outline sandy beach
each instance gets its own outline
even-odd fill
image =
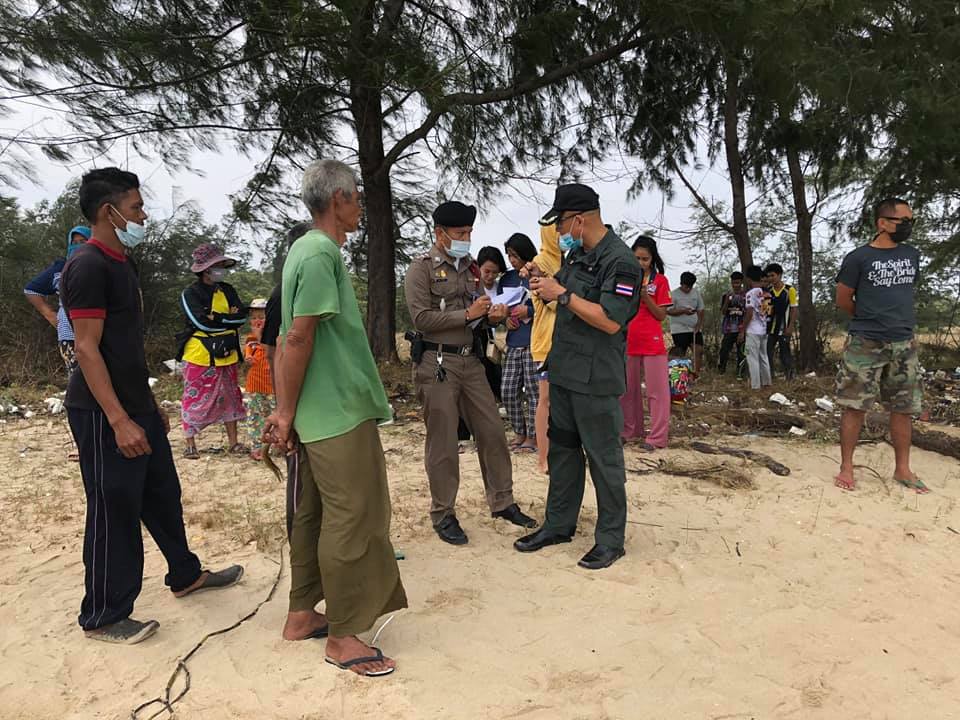
[[[179,460],[188,537],[207,567],[243,562],[247,574],[234,589],[177,600],[163,587],[164,562],[148,536],[144,587],[134,617],[160,620],[158,635],[135,647],[111,646],[86,640],[76,624],[83,572],[81,553],[84,504],[78,466],[65,461],[68,437],[63,416],[6,422],[0,430],[0,659],[0,718],[129,718],[136,707],[162,695],[178,662],[205,634],[230,626],[260,606],[258,613],[229,632],[211,637],[189,660],[190,689],[173,707],[178,718],[321,719],[375,717],[388,719],[519,718],[526,720],[637,718],[736,720],[771,718],[960,718],[960,646],[958,461],[915,450],[915,468],[934,492],[921,497],[892,483],[893,449],[882,443],[859,449],[858,491],[848,495],[833,486],[839,448],[799,438],[712,437],[710,441],[761,451],[792,468],[787,478],[745,460],[701,456],[681,448],[658,454],[672,462],[726,463],[752,478],[753,489],[727,490],[713,483],[658,473],[628,474],[629,520],[625,558],[601,573],[580,570],[575,562],[591,546],[596,507],[590,486],[575,542],[521,556],[510,545],[523,531],[488,516],[475,453],[463,454],[458,515],[471,541],[460,549],[439,542],[426,517],[429,499],[422,463],[423,426],[413,417],[383,429],[393,503],[393,534],[411,607],[395,616],[377,642],[399,665],[389,679],[362,679],[323,663],[323,641],[285,642],[280,636],[289,582],[282,527],[283,488],[254,462],[207,453],[198,461]],[[542,519],[547,483],[530,455],[514,459],[516,494],[524,509]],[[643,455],[627,448],[627,468],[644,470]],[[140,718],[171,716],[156,703],[135,715]],[[222,444],[218,430],[201,435],[199,447]],[[181,674],[171,690],[174,697],[185,685]],[[177,455],[182,447],[177,431],[171,435]]]

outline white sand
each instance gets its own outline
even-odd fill
[[[629,476],[630,523],[627,536],[627,556],[605,572],[581,571],[575,562],[591,545],[595,507],[591,486],[575,542],[523,556],[510,547],[521,530],[490,518],[484,504],[475,454],[464,455],[459,515],[471,544],[458,549],[437,541],[427,520],[428,494],[422,466],[422,426],[413,423],[384,430],[394,507],[395,545],[407,554],[400,566],[411,604],[384,632],[379,643],[400,665],[389,679],[362,679],[323,664],[323,641],[286,643],[280,637],[290,576],[284,568],[277,594],[254,618],[228,634],[212,638],[191,660],[192,688],[175,707],[179,718],[525,718],[712,718],[960,718],[960,630],[958,554],[960,522],[957,462],[916,450],[914,466],[935,492],[924,497],[892,484],[892,450],[884,445],[863,447],[857,459],[889,479],[883,484],[867,471],[859,471],[860,490],[848,495],[832,486],[839,450],[805,441],[753,440],[751,445],[794,469],[787,479],[733,459],[755,477],[757,490],[733,492],[667,475]],[[277,574],[279,551],[259,552],[254,538],[281,535],[283,488],[253,462],[206,455],[198,462],[180,461],[188,534],[194,549],[210,567],[242,561],[247,575],[234,589],[177,600],[163,587],[163,559],[148,538],[144,588],[134,616],[160,620],[160,633],[139,646],[117,647],[86,640],[75,622],[81,594],[83,499],[78,467],[63,460],[67,447],[62,420],[6,424],[0,434],[0,718],[128,718],[133,707],[162,693],[176,662],[204,634],[237,621],[265,598]],[[547,480],[536,474],[533,456],[515,458],[517,498],[541,519]],[[200,447],[220,441],[214,431],[201,438]],[[629,451],[626,464],[638,468],[640,456]],[[706,464],[718,459],[690,455]]]

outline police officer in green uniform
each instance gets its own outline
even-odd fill
[[[577,524],[585,486],[586,459],[597,494],[598,514],[594,546],[577,564],[588,569],[604,569],[623,556],[626,515],[625,471],[621,438],[623,418],[618,398],[625,392],[625,345],[627,324],[639,308],[640,267],[627,245],[601,220],[598,194],[583,184],[570,184],[557,187],[553,207],[540,222],[544,225],[555,224],[566,259],[556,277],[544,277],[535,266],[531,266],[531,286],[545,302],[556,302],[558,307],[551,351],[546,362],[550,380],[549,454],[549,486],[545,521],[539,531],[515,541],[516,550],[531,553],[547,546],[571,541]]]

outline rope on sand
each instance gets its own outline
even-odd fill
[[[283,550],[281,547],[278,573],[267,595],[252,611],[229,626],[209,633],[199,640],[183,658],[177,660],[177,665],[167,683],[162,697],[157,697],[142,704],[131,711],[131,720],[141,720],[141,713],[155,705],[161,705],[160,709],[144,719],[153,720],[166,712],[171,718],[175,715],[173,705],[181,700],[191,690],[191,675],[187,664],[205,643],[210,638],[230,632],[255,616],[263,606],[272,599],[278,587],[284,568]],[[184,681],[184,686],[175,696],[171,697],[175,683],[182,674]]]

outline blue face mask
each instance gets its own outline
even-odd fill
[[[126,247],[132,249],[142,243],[145,238],[145,229],[143,225],[128,220],[111,205],[111,207],[117,215],[123,218],[126,224],[125,229],[120,229],[114,223],[115,232],[120,242]]]
[[[582,246],[582,240],[574,239],[572,234],[568,233],[560,236],[558,241],[561,252],[569,252],[572,250]]]
[[[452,257],[456,259],[460,259],[469,255],[470,249],[470,240],[455,240],[448,235],[444,230],[443,233],[450,241],[450,246],[446,252]]]

